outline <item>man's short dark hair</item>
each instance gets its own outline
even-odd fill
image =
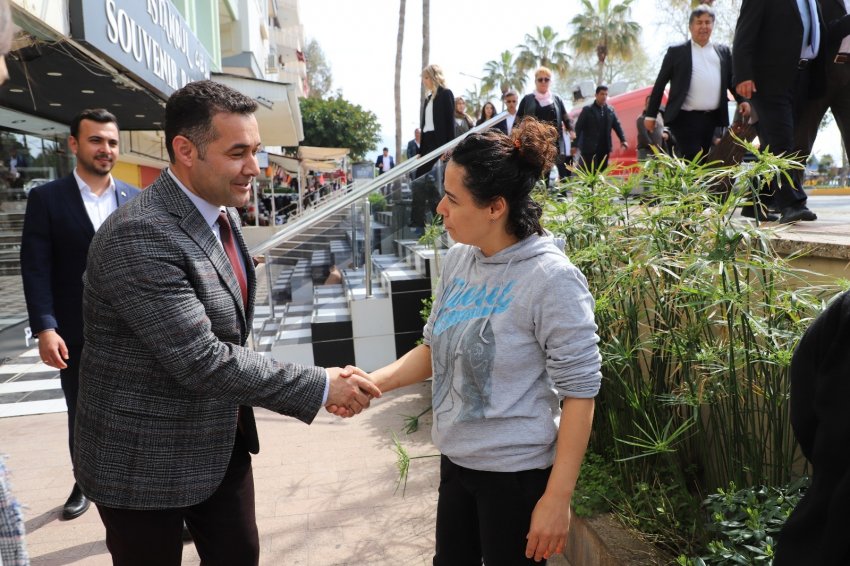
[[[704,15],[709,15],[712,21],[712,22],[716,21],[716,17],[714,12],[712,8],[706,4],[701,4],[693,9],[690,14],[689,21],[689,25],[693,23],[696,19]]]
[[[84,120],[89,120],[103,124],[110,123],[114,123],[118,129],[118,125],[117,118],[110,112],[102,108],[98,108],[94,109],[86,109],[77,114],[73,119],[70,125],[70,135],[75,138],[78,138],[80,123]]]
[[[608,86],[604,85],[600,85],[596,87],[595,94],[598,94],[603,91],[609,91]]]
[[[509,90],[505,92],[501,100],[505,100],[508,96],[515,96],[519,98],[518,92],[517,91],[513,89],[509,89]]]
[[[171,163],[175,162],[173,143],[174,138],[179,135],[187,138],[196,146],[200,159],[204,158],[207,145],[216,139],[218,134],[211,123],[215,114],[224,113],[250,115],[256,111],[258,103],[249,97],[223,84],[209,80],[203,80],[190,83],[173,93],[166,103],[164,128],[168,153]]]
[[[388,152],[390,150],[386,147],[384,147],[382,151],[384,152]]]

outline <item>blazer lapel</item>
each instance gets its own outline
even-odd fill
[[[117,206],[120,207],[127,203],[131,199],[133,195],[127,191],[123,183],[117,182],[115,184]]]
[[[73,174],[72,173],[65,188],[64,193],[68,202],[68,211],[72,218],[78,223],[89,240],[94,237],[94,227],[89,217],[85,207],[79,187]]]
[[[194,205],[177,185],[173,181],[167,171],[163,171],[157,182],[169,203],[176,203],[174,213],[181,217],[179,224],[181,228],[198,246],[207,256],[230,292],[242,319],[243,330],[247,336],[247,319],[240,289],[228,257],[203,217]]]
[[[726,106],[727,97],[726,93],[727,89],[727,73],[729,72],[728,65],[728,61],[723,50],[719,44],[712,44],[714,50],[720,61],[720,106],[725,109],[727,105]]]

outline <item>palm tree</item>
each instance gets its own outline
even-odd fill
[[[463,97],[466,103],[466,113],[469,114],[475,121],[479,117],[481,109],[486,102],[490,100],[490,94],[493,89],[485,87],[483,83],[479,86],[474,86],[471,90],[469,89],[464,93]]]
[[[577,54],[595,53],[597,58],[597,84],[602,84],[606,60],[609,55],[614,55],[623,60],[629,60],[638,43],[641,30],[639,23],[629,20],[632,0],[623,0],[619,3],[614,0],[597,0],[597,7],[593,6],[589,0],[581,0],[585,12],[576,15],[570,22],[574,33],[568,41]]]
[[[542,28],[537,27],[535,36],[525,34],[525,43],[517,46],[520,52],[517,58],[517,64],[520,70],[524,73],[539,66],[545,66],[558,74],[565,74],[568,68],[568,57],[565,52],[568,44],[567,40],[558,40],[558,34],[549,25]]]
[[[401,138],[402,134],[401,113],[401,81],[402,53],[406,4],[406,0],[400,0],[399,17],[397,40],[397,48],[395,64],[394,96],[395,100],[395,159],[398,163],[401,159]]]
[[[422,0],[423,15],[422,20],[422,34],[423,38],[422,51],[422,63],[421,68],[425,68],[429,64],[430,50],[430,0]],[[421,85],[420,90],[420,108],[425,100],[426,94],[424,85]]]
[[[503,99],[507,91],[513,89],[520,93],[523,92],[526,80],[526,73],[520,69],[510,50],[502,52],[499,59],[490,61],[485,64],[484,69],[485,75],[482,82],[482,90],[488,92],[495,89],[500,90]]]

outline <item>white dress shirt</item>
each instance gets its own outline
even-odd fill
[[[75,168],[73,173],[81,193],[82,199],[88,216],[93,226],[95,231],[97,231],[109,215],[116,210],[118,206],[114,179],[110,175],[109,180],[109,185],[105,191],[99,196],[93,193],[90,186],[81,178]]]
[[[433,100],[434,96],[432,94],[428,100],[425,107],[424,118],[424,124],[422,128],[422,133],[433,131],[435,131],[434,119],[433,114]]]
[[[516,114],[508,114],[508,115],[505,120],[507,129],[507,133],[509,136],[511,132],[515,121],[516,119]]]
[[[711,111],[716,109],[720,106],[721,86],[721,76],[720,59],[712,43],[708,42],[704,47],[691,40],[692,71],[689,90],[681,109],[687,111]]]
[[[803,44],[801,47],[801,59],[814,59],[817,55],[819,51],[820,37],[820,28],[817,16],[818,11],[814,0],[797,0],[798,10],[799,8],[804,30],[804,35]],[[807,44],[806,38],[811,39]]]

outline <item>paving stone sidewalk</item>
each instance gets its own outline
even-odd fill
[[[401,434],[403,415],[416,415],[430,404],[430,383],[426,383],[388,394],[360,416],[345,421],[322,412],[310,426],[265,410],[256,411],[262,450],[253,460],[256,489],[257,515],[262,547],[261,564],[270,566],[391,565],[420,565],[431,564],[439,471],[438,458],[414,459],[404,495],[396,487],[398,476],[391,432],[396,430],[411,456],[437,453],[430,440],[430,419],[423,419],[421,429],[412,435]],[[68,522],[59,521],[59,512],[73,482],[67,447],[66,413],[0,418],[0,453],[6,454],[13,493],[25,507],[27,543],[33,566],[54,566],[76,564],[97,566],[111,564],[104,540],[104,530],[94,507],[82,517]],[[184,547],[184,565],[200,564],[192,543]]]

